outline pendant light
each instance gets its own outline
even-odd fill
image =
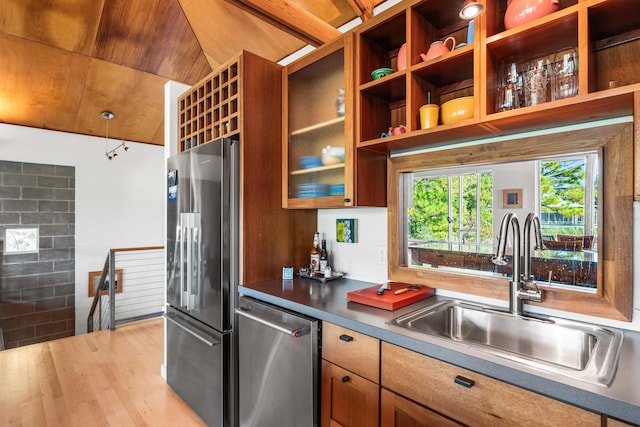
[[[105,156],[109,159],[107,160],[112,160],[118,156],[117,150],[122,147],[125,152],[128,152],[130,148],[125,143],[123,139],[122,139],[120,144],[114,148],[110,150],[108,148],[108,137],[109,121],[114,118],[114,114],[109,111],[102,111],[101,116],[106,122],[105,145]]]

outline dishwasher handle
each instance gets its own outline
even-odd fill
[[[282,326],[257,316],[250,313],[245,309],[241,308],[237,308],[233,311],[237,314],[260,323],[266,326],[279,331],[285,334],[289,335],[294,338],[298,338],[303,336],[310,332],[308,328],[293,329]]]

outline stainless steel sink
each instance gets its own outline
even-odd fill
[[[447,301],[422,309],[394,319],[388,323],[440,338],[461,343],[536,368],[545,370],[592,383],[607,386],[612,382],[615,372],[623,338],[623,332],[616,329],[556,318],[537,318],[517,316],[488,307],[455,301]]]

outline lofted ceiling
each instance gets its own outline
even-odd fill
[[[106,124],[100,113],[108,109],[116,116],[109,123],[109,138],[163,145],[164,84],[171,79],[191,86],[244,49],[274,61],[278,61],[308,44],[319,45],[338,35],[336,28],[358,16],[366,19],[371,16],[372,8],[383,0],[0,0],[0,122],[38,128],[105,137]]]

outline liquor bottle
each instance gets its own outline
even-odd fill
[[[319,234],[317,231],[314,235],[313,246],[310,252],[310,269],[311,269],[310,273],[312,274],[316,272],[320,271],[320,256],[321,252],[319,246]]]
[[[328,255],[326,249],[326,240],[322,239],[320,256],[319,260],[320,264],[320,272],[324,272],[328,264]]]

